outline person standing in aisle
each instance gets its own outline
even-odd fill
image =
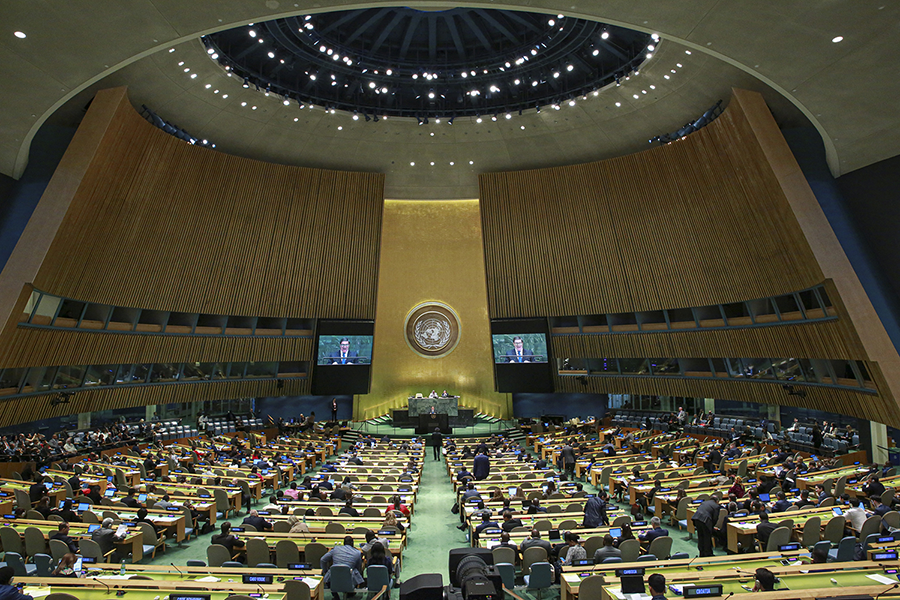
[[[701,503],[692,517],[693,522],[698,535],[698,541],[699,557],[713,556],[712,539],[714,526],[718,519],[720,509],[717,497],[714,495]]]
[[[336,398],[332,398],[331,409],[331,418],[332,422],[336,422],[337,420],[337,416],[338,406]]]
[[[436,427],[433,432],[432,435],[433,452],[434,460],[438,460],[440,459],[442,444],[442,434],[440,428]]]

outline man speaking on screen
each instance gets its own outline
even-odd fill
[[[331,353],[329,356],[332,365],[351,364],[355,364],[358,355],[356,351],[350,351],[350,341],[346,338],[342,338],[339,343],[339,349],[335,352]]]
[[[523,347],[523,339],[517,336],[513,338],[513,348],[507,351],[506,355],[509,359],[509,363],[530,363],[533,359],[533,351]]]

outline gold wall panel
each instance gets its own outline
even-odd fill
[[[511,415],[511,396],[494,392],[492,357],[479,203],[475,200],[454,201],[384,201],[372,370],[371,394],[357,397],[354,418],[363,419],[383,414],[394,408],[406,408],[409,395],[445,389],[461,396],[461,404],[481,412],[505,418]],[[460,339],[455,349],[444,357],[428,358],[415,353],[407,343],[404,325],[408,312],[422,302],[441,302],[453,308],[460,318]]]

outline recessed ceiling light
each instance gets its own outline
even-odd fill
[[[415,166],[415,162],[410,162],[410,166]]]
[[[844,40],[843,36],[837,36],[832,39],[833,44],[834,43],[838,43]]]
[[[616,102],[615,105],[617,107],[621,107],[621,102]]]
[[[241,102],[241,106],[244,107],[248,106],[247,105],[247,102]]]
[[[692,54],[690,50],[686,50],[685,53],[686,55],[690,55]]]
[[[299,120],[298,116],[297,118],[296,116],[294,119],[294,122],[298,122]]]
[[[454,164],[454,161],[450,161],[450,166],[454,166],[455,162]]]
[[[228,97],[228,94],[223,94],[222,98],[225,99],[229,98]]]
[[[432,166],[436,165],[435,164],[434,161],[431,161],[430,164]]]
[[[175,50],[175,48],[170,48],[169,51],[169,53],[173,53]]]
[[[524,130],[525,128],[525,126],[523,125],[519,127],[521,128],[519,129]]]
[[[635,94],[633,96],[634,99],[639,99],[639,95]]]
[[[341,126],[339,126],[337,127],[338,131],[340,131],[344,128]]]
[[[15,31],[14,34],[17,38],[21,39],[25,39],[27,37],[25,33],[21,31]]]
[[[474,163],[474,161],[470,160],[469,163],[471,165],[475,164]]]

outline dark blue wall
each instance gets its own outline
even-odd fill
[[[513,397],[513,412],[515,418],[526,418],[539,417],[543,415],[563,415],[567,418],[582,417],[591,415],[601,419],[605,415],[609,397],[605,394],[515,393]]]
[[[876,164],[835,181],[827,165],[823,143],[817,131],[811,127],[782,131],[820,205],[862,284],[895,347],[900,351],[900,268],[896,259],[896,242],[900,216],[897,209],[897,187],[900,183],[900,177],[888,167],[900,168],[898,161],[888,165]],[[849,194],[853,201],[849,203],[845,194]]]
[[[44,191],[51,177],[75,133],[75,129],[46,123],[37,133],[32,143],[29,164],[20,180],[16,181],[4,175],[0,175],[0,270],[5,265]]]
[[[338,420],[352,420],[353,402],[353,396],[291,396],[258,398],[256,402],[257,412],[265,422],[270,414],[275,421],[280,417],[286,420],[293,418],[298,418],[301,413],[307,416],[314,410],[317,421],[328,421],[331,417],[331,400],[336,397],[338,404]]]

